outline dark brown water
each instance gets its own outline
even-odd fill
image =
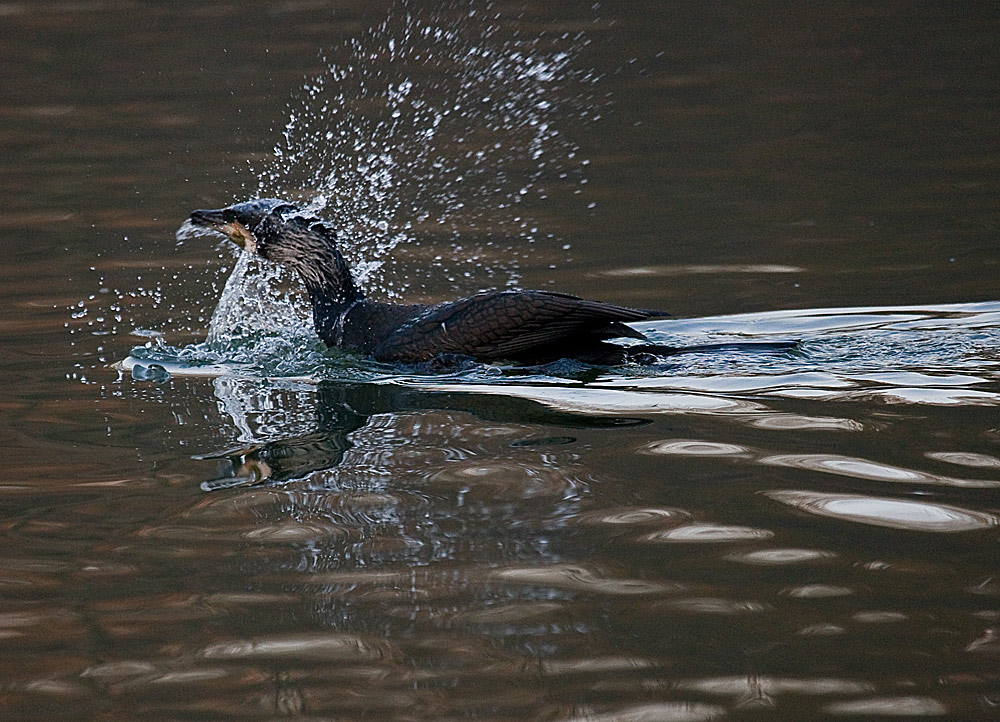
[[[318,2],[253,4],[60,2],[0,4],[2,244],[0,430],[0,719],[625,720],[1000,718],[1000,218],[996,16],[990,4],[571,3],[452,6]],[[173,236],[189,211],[267,192],[325,204],[373,293],[432,300],[508,282],[674,311],[675,318],[641,325],[660,341],[802,339],[795,353],[691,355],[650,367],[467,368],[443,374],[388,368],[322,352],[295,306],[294,286],[208,240]]]

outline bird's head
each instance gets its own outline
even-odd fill
[[[331,295],[356,294],[349,270],[337,247],[335,236],[325,223],[314,216],[306,214],[297,205],[278,199],[257,199],[214,210],[195,210],[188,219],[193,226],[219,232],[241,247],[265,259],[285,265],[298,272],[309,287],[325,288]]]
[[[240,247],[265,257],[264,248],[267,244],[260,241],[266,230],[274,225],[274,221],[283,221],[286,214],[298,212],[298,208],[293,204],[277,199],[257,199],[214,210],[195,210],[188,219],[192,225],[221,233]],[[263,224],[272,215],[279,216],[269,223]]]

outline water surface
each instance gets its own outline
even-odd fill
[[[681,3],[518,5],[427,7],[319,2],[157,6],[67,2],[0,7],[7,88],[3,109],[0,323],[3,558],[0,562],[0,717],[7,719],[458,719],[635,720],[931,718],[996,719],[998,706],[1000,429],[996,55],[987,6],[879,5],[715,7]],[[661,343],[800,339],[799,348],[784,354],[692,354],[621,368],[477,365],[441,370],[387,367],[324,350],[311,333],[294,280],[254,266],[209,238],[174,238],[187,213],[265,192],[309,202],[342,225],[343,239],[373,295],[430,301],[510,282],[673,311],[674,317],[638,325]]]

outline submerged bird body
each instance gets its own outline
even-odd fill
[[[433,305],[407,305],[383,303],[367,299],[355,283],[330,227],[320,219],[306,215],[292,204],[277,199],[259,199],[217,210],[196,210],[189,219],[193,225],[221,232],[234,242],[264,258],[290,267],[301,277],[310,298],[316,332],[326,344],[370,356],[380,361],[425,362],[444,355],[473,357],[480,360],[547,361],[565,357],[606,364],[620,363],[643,354],[669,354],[682,350],[651,344],[626,345],[607,343],[612,338],[646,339],[644,335],[624,324],[666,314],[582,299],[571,295],[537,290],[486,291],[464,299]]]

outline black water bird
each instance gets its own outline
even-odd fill
[[[192,225],[220,232],[240,246],[265,259],[288,266],[303,279],[311,303],[315,329],[325,344],[371,356],[379,361],[425,362],[443,356],[469,357],[486,361],[544,362],[562,358],[575,358],[592,363],[613,364],[688,351],[735,347],[731,344],[678,348],[646,343],[627,345],[608,343],[614,338],[648,339],[625,323],[668,315],[657,311],[630,308],[548,291],[532,290],[485,291],[463,299],[432,305],[390,304],[367,299],[355,283],[347,263],[338,248],[334,231],[327,223],[280,199],[258,199],[215,210],[197,210],[190,215]]]

